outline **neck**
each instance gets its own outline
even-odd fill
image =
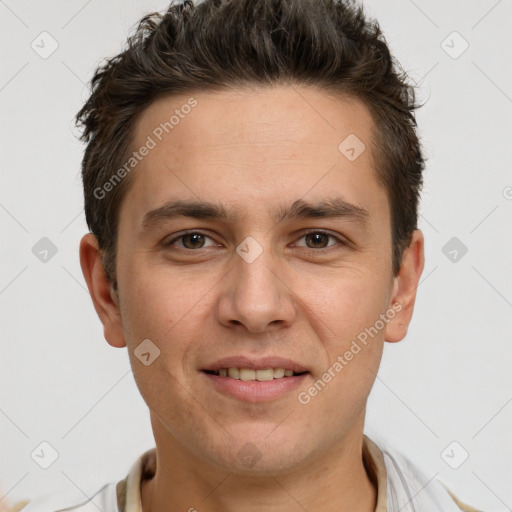
[[[214,512],[220,510],[224,512],[290,512],[299,510],[321,510],[327,512],[375,512],[377,491],[365,468],[362,453],[362,424],[360,430],[348,433],[334,446],[292,472],[251,475],[219,470],[218,466],[207,467],[203,459],[199,459],[188,451],[166,432],[164,436],[166,443],[159,442],[156,431],[157,449],[157,469],[154,477],[141,483],[141,497],[143,512]]]

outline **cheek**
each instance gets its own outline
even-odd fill
[[[197,344],[202,338],[203,331],[202,327],[213,308],[211,296],[208,292],[213,286],[208,279],[189,279],[175,273],[165,272],[165,268],[140,264],[125,275],[125,286],[121,311],[123,319],[123,325],[127,334],[127,343],[134,373],[147,383],[141,387],[155,386],[158,390],[164,382],[171,386],[178,386],[177,382],[172,381],[174,377],[180,381],[187,378],[186,374],[190,369],[191,351],[197,350]],[[153,372],[147,372],[137,359],[144,342],[154,350],[159,356],[151,366]]]
[[[315,286],[304,290],[302,295],[307,303],[311,305],[311,309],[321,317],[332,336],[328,336],[335,345],[339,342],[343,347],[343,340],[356,337],[361,332],[375,324],[380,314],[385,312],[388,305],[390,289],[381,279],[374,278],[367,270],[363,272],[354,270],[341,272],[338,276],[323,282],[317,281]]]
[[[125,287],[125,300],[122,308],[123,322],[128,332],[127,345],[133,374],[139,390],[148,407],[162,418],[172,419],[166,423],[172,425],[187,424],[187,418],[193,411],[186,381],[184,362],[193,326],[193,316],[191,311],[193,297],[183,297],[180,290],[167,283],[154,273],[146,271],[131,274],[139,277],[126,281],[130,283]]]
[[[322,292],[310,296],[310,300],[315,300],[314,311],[321,318],[321,322],[317,322],[317,333],[321,339],[321,344],[326,353],[323,359],[322,375],[316,376],[320,380],[314,389],[307,390],[308,397],[318,394],[317,407],[334,408],[332,418],[340,420],[335,411],[343,410],[351,409],[354,414],[358,412],[373,384],[382,356],[386,323],[382,320],[380,315],[386,312],[389,291],[385,285],[367,274],[354,272],[344,278],[324,286]]]
[[[155,340],[162,340],[172,335],[172,331],[186,316],[200,296],[201,290],[200,286],[182,286],[177,277],[165,272],[163,267],[133,262],[127,268],[124,276],[124,299],[121,310],[123,317],[123,323],[128,325],[131,341],[135,344],[139,338],[155,338]]]

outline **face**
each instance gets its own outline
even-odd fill
[[[133,180],[120,208],[117,261],[118,297],[106,294],[107,285],[87,254],[87,240],[82,240],[82,265],[109,344],[128,347],[135,380],[150,410],[157,445],[179,450],[207,464],[231,470],[282,471],[307,465],[336,450],[342,439],[361,437],[366,401],[377,372],[385,340],[397,341],[403,337],[412,312],[415,288],[423,267],[421,232],[416,232],[400,275],[392,275],[390,208],[385,191],[376,179],[370,146],[373,119],[359,100],[330,96],[318,89],[281,86],[266,89],[207,92],[161,98],[148,107],[137,120],[133,148],[149,147],[133,171]],[[227,368],[244,368],[237,379],[223,375]],[[295,371],[294,375],[279,378],[282,372],[271,367]]]

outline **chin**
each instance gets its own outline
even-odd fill
[[[214,453],[210,453],[210,458],[214,464],[225,470],[239,474],[260,475],[283,473],[295,470],[306,462],[307,450],[303,442],[283,430],[281,437],[274,431],[266,425],[265,428],[255,429],[253,424],[250,435],[247,430],[239,431],[238,435],[233,434],[233,438],[226,439],[226,444],[220,448],[216,442]],[[202,451],[203,458],[206,452]],[[233,429],[228,430],[233,433]]]

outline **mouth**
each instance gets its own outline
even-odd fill
[[[205,377],[205,384],[216,393],[239,401],[255,403],[260,402],[267,402],[278,399],[289,399],[291,393],[304,383],[311,373],[306,367],[297,362],[287,358],[275,356],[257,357],[246,355],[238,355],[223,358],[203,368],[200,373]]]
[[[308,373],[307,371],[297,372],[291,369],[285,368],[272,368],[258,369],[246,368],[230,367],[228,368],[220,368],[217,370],[202,370],[208,374],[247,382],[252,381],[257,381],[262,382],[293,377],[302,375]]]
[[[269,357],[256,359],[242,356],[235,356],[222,359],[201,370],[209,386],[216,392],[239,401],[250,402],[267,402],[281,398],[289,397],[292,391],[296,391],[299,386],[304,385],[307,378],[311,373],[303,366],[293,360],[277,357]]]

